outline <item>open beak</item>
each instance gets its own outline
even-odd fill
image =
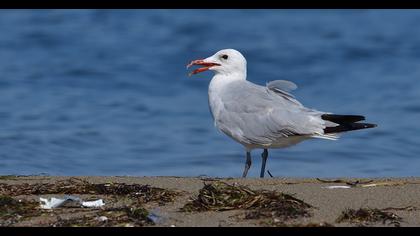
[[[189,74],[190,77],[191,75],[206,71],[207,70],[214,66],[220,66],[220,64],[216,63],[209,62],[205,62],[204,59],[198,59],[200,60],[195,60],[191,62],[187,65],[187,69],[192,66],[195,65],[204,66],[195,70],[190,73]]]

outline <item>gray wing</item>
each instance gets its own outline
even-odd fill
[[[218,112],[218,116],[215,117],[217,126],[225,133],[245,143],[249,144],[268,145],[281,138],[297,135],[309,135],[322,134],[325,127],[325,123],[320,117],[321,112],[309,109],[305,107],[286,91],[285,85],[289,85],[289,89],[291,84],[277,81],[271,82],[265,87],[257,85],[247,81],[231,82],[224,90],[221,96],[221,101],[223,105],[223,111]]]
[[[290,81],[282,80],[277,80],[269,82],[268,82],[266,86],[269,89],[284,96],[293,98],[295,97],[291,94],[289,92],[296,89],[297,87],[297,85]]]

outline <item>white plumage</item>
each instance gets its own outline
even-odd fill
[[[218,129],[244,146],[247,153],[247,163],[243,176],[245,176],[251,164],[250,157],[250,150],[257,148],[265,149],[263,156],[263,166],[260,177],[264,177],[265,160],[268,153],[266,149],[273,148],[282,148],[294,145],[304,140],[312,138],[322,138],[332,140],[338,139],[337,133],[325,133],[324,130],[328,127],[336,127],[340,124],[323,119],[321,115],[330,113],[307,108],[300,103],[290,92],[298,87],[293,82],[282,80],[271,81],[265,86],[257,85],[246,80],[247,72],[247,62],[241,53],[233,49],[224,49],[205,59],[191,62],[188,67],[192,65],[198,65],[205,66],[192,72],[194,74],[207,70],[213,70],[215,74],[210,83],[208,92],[210,109],[214,119],[215,125]]]

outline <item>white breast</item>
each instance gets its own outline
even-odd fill
[[[229,80],[224,80],[223,76],[217,75],[215,76],[214,76],[209,85],[208,93],[209,105],[215,124],[216,128],[217,126],[218,118],[220,117],[220,113],[223,112],[224,106],[220,95],[224,87],[228,81]]]

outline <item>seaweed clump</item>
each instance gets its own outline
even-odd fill
[[[37,210],[39,204],[35,202],[26,201],[20,200],[20,201],[8,196],[0,195],[0,226],[8,226],[13,224],[17,222],[21,219],[27,217],[36,216],[40,214]]]
[[[163,205],[169,202],[173,202],[182,192],[161,188],[153,187],[149,185],[118,183],[91,183],[85,180],[77,178],[70,178],[61,181],[57,181],[49,183],[34,183],[12,184],[0,183],[0,226],[11,226],[17,223],[21,223],[25,224],[28,218],[32,219],[45,214],[47,221],[51,222],[50,217],[56,215],[57,219],[53,220],[53,223],[49,223],[44,220],[37,224],[55,226],[143,226],[155,224],[148,212],[144,207],[144,203],[153,202]],[[40,203],[36,201],[31,202],[20,200],[15,200],[16,196],[25,195],[48,195],[46,194],[84,195],[103,195],[115,199],[115,203],[122,202],[125,206],[117,207],[82,208],[77,204],[76,209],[71,203],[53,211],[40,208]],[[59,215],[73,215],[75,212],[77,216],[69,218],[63,218]],[[115,205],[110,200],[106,206]],[[97,196],[93,197],[97,200]],[[82,216],[79,215],[83,212]]]
[[[270,222],[263,225],[267,226],[284,227],[333,227],[335,226],[331,224],[326,222],[315,223],[313,222],[305,224],[298,224],[300,223],[294,224],[286,224],[283,222],[278,222],[274,221],[276,222]]]
[[[174,191],[161,188],[153,187],[149,185],[134,184],[116,183],[106,183],[94,184],[87,181],[76,178],[72,178],[62,181],[58,181],[55,183],[44,183],[12,185],[0,183],[0,194],[5,194],[13,196],[22,195],[32,195],[55,194],[94,194],[124,196],[134,198],[144,203],[152,201],[156,201],[162,204],[173,201],[175,197],[179,195],[179,193]]]
[[[134,227],[152,225],[156,224],[149,218],[149,212],[145,208],[138,206],[133,206],[131,207],[125,206],[122,207],[112,208],[101,211],[94,214],[86,215],[82,217],[68,219],[64,219],[58,218],[58,220],[49,225],[55,227],[116,227],[127,226]]]
[[[386,212],[379,209],[361,208],[357,210],[353,209],[347,209],[343,211],[336,221],[337,223],[346,222],[346,221],[354,224],[358,224],[360,226],[367,226],[373,223],[381,222],[385,224],[389,222],[388,224],[392,224],[396,227],[400,227],[400,222],[402,218],[395,214],[390,212]]]
[[[232,185],[218,181],[213,183],[207,184],[205,183],[203,188],[199,192],[198,196],[191,199],[191,201],[181,208],[181,211],[187,212],[218,211],[222,211],[238,209],[250,210],[245,215],[245,219],[255,219],[269,217],[274,217],[286,220],[301,217],[311,216],[308,210],[312,206],[288,194],[265,190],[252,190],[246,186],[236,185]]]

